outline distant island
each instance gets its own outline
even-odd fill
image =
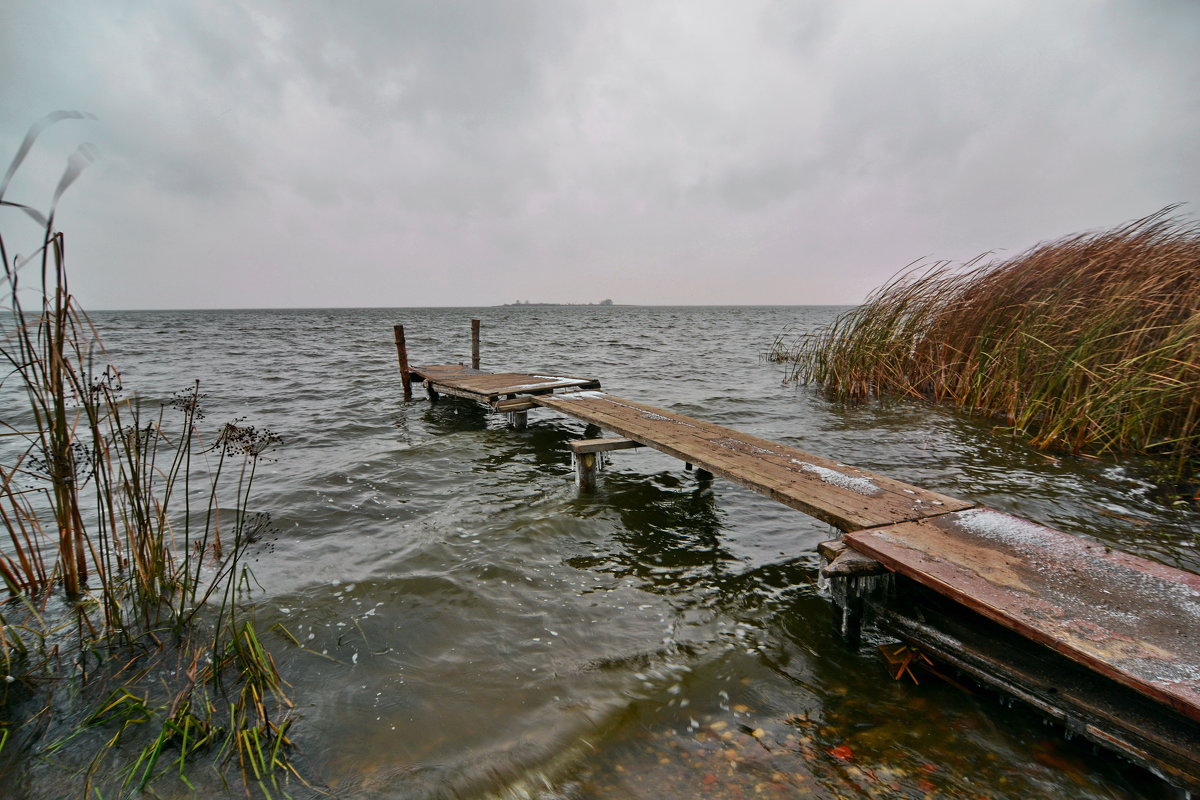
[[[597,303],[556,303],[523,301],[519,300],[513,303],[508,303],[502,304],[502,307],[524,306],[611,306],[615,305],[612,299],[605,299]]]

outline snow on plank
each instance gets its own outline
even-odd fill
[[[847,534],[845,540],[855,549],[1001,624],[1177,710],[1189,718],[1200,721],[1200,576],[1117,551],[1090,541],[993,510],[977,508],[926,520]]]

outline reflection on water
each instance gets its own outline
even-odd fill
[[[1165,506],[1133,468],[1090,460],[1054,459],[991,433],[988,424],[912,402],[855,406],[832,402],[813,389],[781,385],[782,371],[757,357],[785,325],[807,328],[833,316],[826,308],[532,308],[106,313],[95,317],[130,385],[160,399],[197,376],[210,397],[209,420],[243,414],[285,438],[278,460],[264,467],[257,503],[273,514],[281,535],[254,562],[260,631],[281,623],[301,645],[272,641],[303,718],[293,732],[316,781],[344,797],[738,798],[747,797],[1137,797],[1139,776],[1057,733],[1025,712],[937,680],[893,682],[870,643],[851,653],[833,635],[830,606],[816,586],[816,544],[834,534],[829,527],[722,480],[702,481],[676,461],[644,449],[611,453],[596,495],[579,496],[565,442],[586,435],[581,423],[535,410],[525,431],[454,398],[402,401],[390,325],[403,322],[413,363],[457,362],[468,356],[470,317],[483,319],[483,368],[599,376],[607,389],[1086,535],[1193,570],[1197,513]],[[58,796],[47,777],[40,797]]]

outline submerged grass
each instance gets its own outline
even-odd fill
[[[189,775],[199,765],[215,768],[222,783],[230,769],[268,798],[279,792],[289,777],[301,779],[290,760],[291,705],[274,662],[242,606],[251,584],[242,559],[248,546],[269,524],[269,516],[251,513],[251,492],[259,460],[278,440],[274,434],[234,421],[205,443],[203,397],[196,383],[152,411],[126,392],[117,369],[106,364],[99,336],[68,290],[64,237],[53,225],[58,199],[93,158],[86,144],[72,156],[47,213],[3,199],[12,177],[46,125],[86,115],[60,111],[34,125],[0,184],[0,211],[21,213],[37,222],[42,236],[30,255],[10,258],[7,241],[0,235],[8,315],[0,323],[0,400],[0,575],[9,598],[0,607],[0,784],[23,785],[36,771],[58,773],[48,793],[111,797],[137,794],[170,773],[190,787]]]
[[[859,399],[882,395],[907,395],[943,401],[1005,419],[1008,429],[1041,447],[1090,454],[1148,454],[1161,457],[1167,479],[1195,480],[1200,462],[1200,224],[1175,217],[1173,206],[1111,230],[1076,235],[1039,245],[1009,260],[911,266],[871,295],[865,304],[841,315],[827,327],[791,343],[777,339],[769,358],[794,362],[793,378],[823,384],[841,397]]]

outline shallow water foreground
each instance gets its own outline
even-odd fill
[[[483,368],[595,376],[611,391],[1105,541],[1176,566],[1197,570],[1195,510],[1171,510],[1132,469],[1091,460],[1055,459],[991,434],[988,425],[917,403],[855,406],[832,403],[810,387],[781,386],[782,369],[758,358],[784,326],[812,327],[834,315],[829,308],[511,308],[107,313],[94,316],[127,380],[154,403],[199,377],[214,421],[240,414],[281,434],[285,446],[263,470],[255,508],[273,513],[277,533],[258,546],[254,606],[260,631],[281,623],[303,646],[271,634],[271,644],[303,717],[293,732],[311,776],[339,797],[687,798],[842,797],[1118,798],[1154,796],[1155,784],[1016,707],[920,673],[921,685],[891,679],[873,641],[850,653],[833,634],[830,603],[817,584],[816,544],[835,535],[832,528],[726,482],[701,483],[679,463],[654,452],[611,453],[596,495],[579,496],[565,443],[584,434],[582,423],[534,410],[523,433],[464,401],[402,400],[390,325],[403,322],[413,363],[441,363],[469,358],[469,318],[483,319]],[[58,797],[61,788],[53,773],[40,776],[31,796]]]

